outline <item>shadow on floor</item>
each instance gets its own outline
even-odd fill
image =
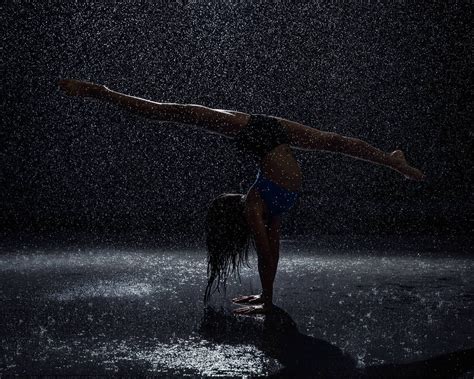
[[[438,356],[425,360],[402,364],[392,364],[372,366],[361,369],[356,368],[356,361],[337,347],[323,340],[306,335],[299,332],[296,324],[282,308],[275,307],[273,312],[265,316],[251,317],[235,316],[226,311],[218,311],[208,306],[199,327],[199,333],[205,338],[219,343],[236,344],[252,344],[281,363],[285,367],[271,376],[275,378],[417,378],[455,378],[470,370],[474,369],[474,349],[464,350]]]

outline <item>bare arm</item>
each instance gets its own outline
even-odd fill
[[[268,235],[270,247],[271,250],[278,260],[279,256],[280,242],[281,216],[274,216],[271,221],[267,228]]]
[[[267,230],[263,217],[263,207],[262,200],[252,189],[247,196],[245,214],[247,222],[250,228],[255,241],[258,258],[258,267],[262,288],[262,298],[265,306],[270,307],[273,301],[273,285],[276,274],[278,263],[278,249],[279,237],[277,242],[274,237],[278,236],[279,228],[279,222],[274,224],[272,229],[271,225]]]

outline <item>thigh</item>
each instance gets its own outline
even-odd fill
[[[304,150],[324,150],[339,137],[336,133],[322,131],[318,129],[310,127],[300,123],[282,118],[276,117],[280,123],[286,127],[289,137],[291,146],[297,148]]]
[[[194,123],[201,127],[205,128],[209,132],[223,135],[229,137],[233,137],[243,128],[247,125],[250,115],[246,113],[240,112],[209,108],[204,106],[191,104],[188,105],[191,117]]]

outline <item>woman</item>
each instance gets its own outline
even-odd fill
[[[102,85],[75,80],[61,80],[58,85],[69,95],[95,98],[118,105],[152,119],[194,125],[210,132],[234,139],[241,150],[256,158],[260,166],[257,179],[246,195],[234,194],[221,195],[212,202],[207,217],[208,277],[205,299],[209,298],[213,288],[218,289],[220,284],[225,285],[228,276],[235,271],[246,261],[249,242],[249,236],[253,238],[258,257],[258,267],[263,293],[256,295],[242,296],[232,300],[236,303],[248,305],[235,311],[242,314],[267,313],[273,306],[273,284],[278,266],[281,216],[292,207],[297,199],[302,183],[302,173],[290,147],[305,150],[321,150],[340,153],[388,167],[411,179],[422,180],[424,176],[421,171],[409,165],[400,149],[388,154],[361,140],[308,127],[296,122],[274,116],[248,114],[241,112],[209,108],[201,105],[154,102],[113,91]]]

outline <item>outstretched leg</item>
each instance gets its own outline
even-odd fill
[[[424,174],[419,170],[409,165],[402,151],[396,150],[391,153],[386,153],[364,141],[356,138],[348,137],[332,132],[326,132],[300,124],[296,122],[276,117],[288,130],[290,139],[290,144],[297,149],[308,150],[322,150],[344,154],[359,159],[386,166],[397,171],[411,179],[420,180],[424,180]]]
[[[241,112],[223,110],[210,108],[200,105],[193,104],[161,103],[140,98],[113,91],[104,86],[92,83],[81,81],[68,79],[59,81],[59,85],[68,95],[77,96],[90,97],[109,102],[125,108],[133,112],[154,120],[174,122],[188,124],[202,128],[209,132],[231,137],[235,136],[247,123],[249,118],[248,114]]]

